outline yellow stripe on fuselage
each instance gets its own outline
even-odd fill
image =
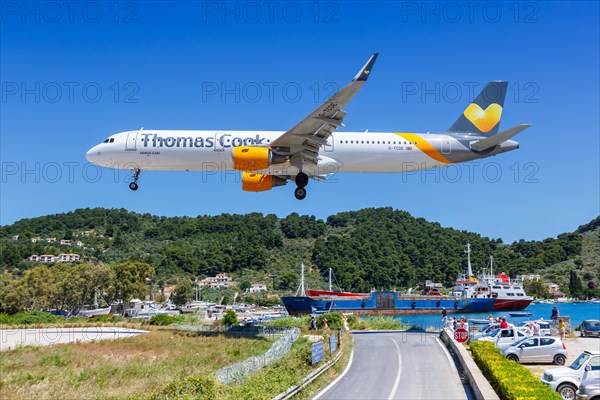
[[[435,160],[442,163],[451,164],[453,163],[445,157],[433,146],[419,135],[418,134],[404,133],[397,133],[397,135],[401,137],[414,144],[417,148],[430,157]]]

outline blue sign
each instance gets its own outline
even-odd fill
[[[312,345],[312,363],[313,365],[323,360],[324,356],[324,343],[322,342],[317,342]]]
[[[329,342],[330,342],[330,353],[333,354],[336,350],[336,345],[337,343],[335,335],[331,334]]]

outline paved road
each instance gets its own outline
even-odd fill
[[[437,339],[438,334],[419,332],[354,332],[355,348],[353,362],[347,373],[336,383],[322,394],[317,394],[318,399],[370,399],[466,399],[470,397],[462,383],[458,372],[454,363]]]
[[[74,327],[70,328],[52,328],[30,329],[10,329],[0,330],[0,351],[10,350],[20,345],[31,345],[40,346],[73,342],[88,342],[100,340],[111,340],[129,337],[140,334],[148,333],[148,331],[127,329],[119,327]]]

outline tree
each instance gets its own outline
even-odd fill
[[[183,277],[178,279],[176,286],[174,290],[171,295],[171,300],[175,305],[180,306],[185,304],[189,302],[193,299],[194,295],[194,291],[191,280],[187,278]]]
[[[239,324],[237,314],[234,310],[230,309],[227,309],[224,315],[223,321],[224,325],[229,326],[234,326]]]
[[[534,279],[532,280],[524,280],[523,285],[526,293],[537,298],[547,298],[551,296],[547,288],[542,279]]]
[[[574,297],[580,297],[583,293],[583,285],[581,280],[575,271],[576,270],[571,270],[569,276],[569,291],[571,296]]]
[[[291,272],[287,272],[281,276],[279,283],[280,289],[286,290],[290,290],[295,288],[296,287],[298,283],[298,279],[299,279],[297,274]]]
[[[240,283],[239,287],[242,292],[244,292],[248,290],[251,286],[251,283],[248,281],[244,281]]]
[[[111,265],[115,275],[114,276],[115,281],[110,293],[111,300],[122,300],[124,304],[129,302],[133,297],[144,298],[149,290],[146,281],[154,276],[154,269],[148,264],[140,262],[125,261],[125,262],[116,263]]]

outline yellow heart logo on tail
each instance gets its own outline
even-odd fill
[[[495,103],[489,105],[485,111],[478,105],[472,102],[465,110],[463,114],[470,121],[481,131],[486,133],[493,129],[497,125],[501,118],[502,111],[502,107]]]

